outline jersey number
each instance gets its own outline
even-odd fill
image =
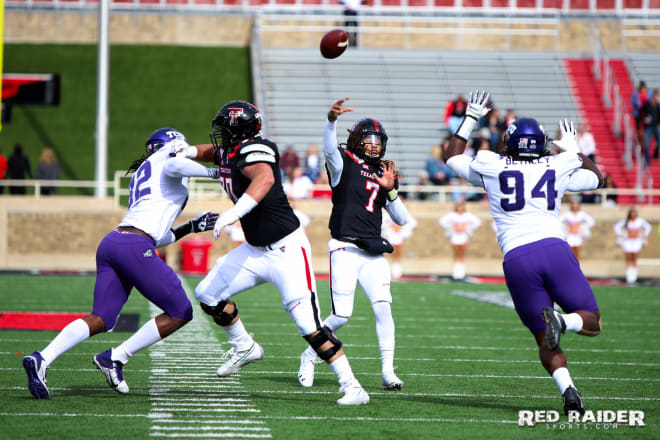
[[[132,178],[129,184],[129,208],[142,197],[151,193],[150,187],[146,185],[151,176],[151,164],[149,161],[145,161],[138,169]]]
[[[233,185],[232,178],[230,177],[222,177],[222,175],[219,179],[223,188],[232,201],[235,202],[237,201],[237,197],[234,195],[233,190]]]
[[[502,171],[499,176],[500,190],[503,194],[515,196],[512,199],[502,198],[500,202],[502,209],[506,211],[518,211],[523,209],[525,204],[524,193],[524,180],[523,175],[520,171],[514,170]],[[557,194],[555,183],[555,170],[550,169],[543,174],[538,182],[531,191],[531,198],[545,198],[547,201],[547,210],[554,210]],[[514,179],[512,183],[510,179]]]
[[[377,196],[380,187],[378,183],[371,181],[366,181],[366,190],[371,191],[371,195],[370,196],[367,204],[365,208],[368,212],[373,213],[374,211],[374,202]]]

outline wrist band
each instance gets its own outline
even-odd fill
[[[477,122],[477,120],[470,116],[466,116],[462,122],[459,128],[454,135],[459,138],[467,142],[474,127]]]
[[[328,113],[327,118],[329,122],[335,122],[337,119],[336,115],[335,117],[333,117],[329,114],[331,113]]]
[[[397,190],[393,188],[393,189],[389,191],[387,195],[389,200],[389,201],[393,201],[397,198],[398,194]]]
[[[237,201],[232,209],[233,209],[237,216],[241,218],[248,213],[257,206],[258,203],[250,196],[245,192]]]

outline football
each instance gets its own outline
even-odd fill
[[[343,30],[339,29],[335,29],[326,33],[321,40],[320,45],[320,50],[323,57],[329,59],[337,58],[339,56],[345,51],[348,46],[348,34]]]

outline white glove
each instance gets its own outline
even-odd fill
[[[217,220],[214,227],[214,238],[217,240],[221,235],[223,228],[224,228],[235,223],[239,220],[239,216],[235,212],[233,209],[229,209],[221,214],[220,215]]]
[[[466,111],[466,116],[470,117],[478,121],[482,117],[486,115],[493,107],[492,105],[486,106],[488,102],[489,98],[489,93],[482,91],[476,91],[474,92],[470,92],[469,96],[468,105]]]
[[[190,159],[195,159],[197,156],[197,148],[189,145],[186,141],[182,140],[174,140],[169,143],[170,147],[170,156],[182,157]]]
[[[577,132],[574,126],[573,121],[570,121],[570,127],[566,118],[564,121],[559,120],[559,127],[561,134],[561,139],[557,140],[553,140],[553,142],[557,147],[566,152],[579,153],[580,151],[579,147],[577,143]]]

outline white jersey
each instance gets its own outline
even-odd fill
[[[195,177],[212,177],[214,171],[183,157],[170,157],[171,149],[166,145],[151,155],[144,161],[133,175],[129,185],[129,205],[128,212],[118,226],[131,226],[146,232],[155,242],[157,247],[170,243],[172,239],[170,230],[175,220],[183,209],[188,197],[188,176]]]
[[[589,230],[595,223],[592,217],[585,212],[581,210],[576,213],[570,210],[560,215],[560,220],[565,227],[566,239],[571,247],[581,246],[584,239],[590,236]]]
[[[473,214],[468,212],[464,212],[460,214],[454,211],[442,216],[439,220],[439,224],[446,229],[446,234],[450,239],[451,244],[462,245],[467,243],[469,237],[481,224],[481,220]]]
[[[483,149],[469,164],[469,169],[464,166],[466,161],[454,156],[448,161],[448,165],[462,177],[471,182],[481,181],[488,196],[492,215],[497,227],[497,240],[504,254],[517,247],[547,238],[555,238],[564,239],[564,232],[559,220],[560,202],[566,189],[583,190],[594,188],[584,187],[580,188],[570,179],[571,175],[581,168],[582,160],[577,154],[565,152],[554,156],[546,156],[530,161],[516,161],[508,156],[502,156]]]

